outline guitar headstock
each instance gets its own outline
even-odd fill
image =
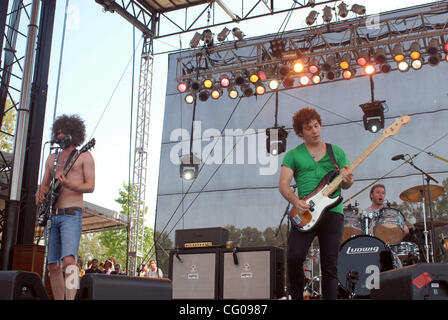
[[[96,142],[95,139],[96,138],[92,138],[91,140],[80,149],[80,153],[82,153],[88,151],[94,147]]]
[[[404,115],[402,116],[392,124],[386,128],[383,132],[383,136],[386,137],[396,135],[403,125],[407,124],[410,120],[410,118],[408,115]]]

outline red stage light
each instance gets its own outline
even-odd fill
[[[258,74],[260,80],[265,81],[267,78],[266,74],[262,71],[259,71]]]
[[[316,65],[310,65],[309,68],[309,72],[313,74],[317,74],[315,73],[319,72],[319,67]]]
[[[222,77],[221,75],[220,82],[221,87],[228,87],[230,84],[230,79],[225,75],[223,75]]]
[[[188,88],[188,84],[186,82],[182,82],[178,84],[177,88],[180,93],[182,93],[186,92]]]
[[[358,65],[363,66],[365,66],[367,63],[367,59],[364,57],[362,56],[358,58],[357,61]]]

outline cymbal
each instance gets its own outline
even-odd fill
[[[419,186],[412,187],[404,191],[399,195],[400,199],[406,202],[422,202],[422,195],[424,195],[426,201],[427,197],[428,185],[421,185]],[[433,200],[438,197],[444,193],[444,188],[440,186],[436,185],[430,185],[431,200]]]
[[[443,226],[448,225],[448,221],[439,221],[437,220],[433,222],[434,227],[439,227]],[[413,225],[418,228],[423,228],[424,226],[424,222],[422,221],[414,223],[416,224]],[[429,221],[426,222],[428,228],[430,225]]]

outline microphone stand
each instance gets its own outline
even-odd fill
[[[54,187],[56,174],[57,166],[59,155],[59,149],[63,149],[63,146],[59,147],[54,147],[49,149],[55,149],[55,155],[53,165],[52,177],[50,187],[50,198],[49,215],[47,220],[47,224],[44,230],[45,244],[44,264],[43,268],[42,281],[44,288],[45,286],[47,270],[48,256],[49,241],[49,237],[51,232],[52,224],[51,222],[53,213],[53,204],[55,196]]]
[[[284,261],[284,269],[283,267],[284,273],[284,293],[286,298],[288,298],[287,278],[287,255],[284,251],[283,257]],[[285,217],[289,214],[290,208],[291,203],[288,201],[287,207],[286,207],[282,217],[278,228],[275,234],[275,238],[277,238],[279,233],[281,229],[281,226]],[[287,231],[289,231],[290,227],[290,222],[288,218],[287,223]],[[297,184],[293,185],[293,191],[295,195],[295,193],[297,188]]]
[[[431,262],[435,263],[434,250],[434,242],[435,244],[434,237],[435,233],[434,232],[434,226],[432,214],[431,194],[430,187],[430,181],[432,180],[436,183],[440,183],[430,175],[419,168],[415,166],[411,157],[411,159],[406,162],[413,166],[416,170],[420,171],[425,178],[427,187],[428,205],[430,238],[430,242],[431,252],[429,252],[428,239],[428,232],[426,220],[426,202],[424,198],[424,193],[422,193],[422,199],[424,204],[423,207],[424,228],[425,242],[425,246],[427,262]],[[429,261],[429,257],[431,257],[431,261]]]

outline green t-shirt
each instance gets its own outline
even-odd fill
[[[313,158],[303,142],[302,144],[293,149],[289,150],[284,157],[282,162],[282,166],[287,166],[293,170],[296,183],[298,187],[298,195],[300,199],[311,193],[317,187],[324,176],[329,172],[336,169],[327,151],[324,157],[317,162]],[[332,144],[332,147],[336,161],[339,167],[340,168],[350,164],[348,159],[343,149],[338,146]],[[343,204],[342,203],[331,209],[331,211],[343,214]],[[339,196],[341,193],[341,188],[340,186],[333,196]]]

